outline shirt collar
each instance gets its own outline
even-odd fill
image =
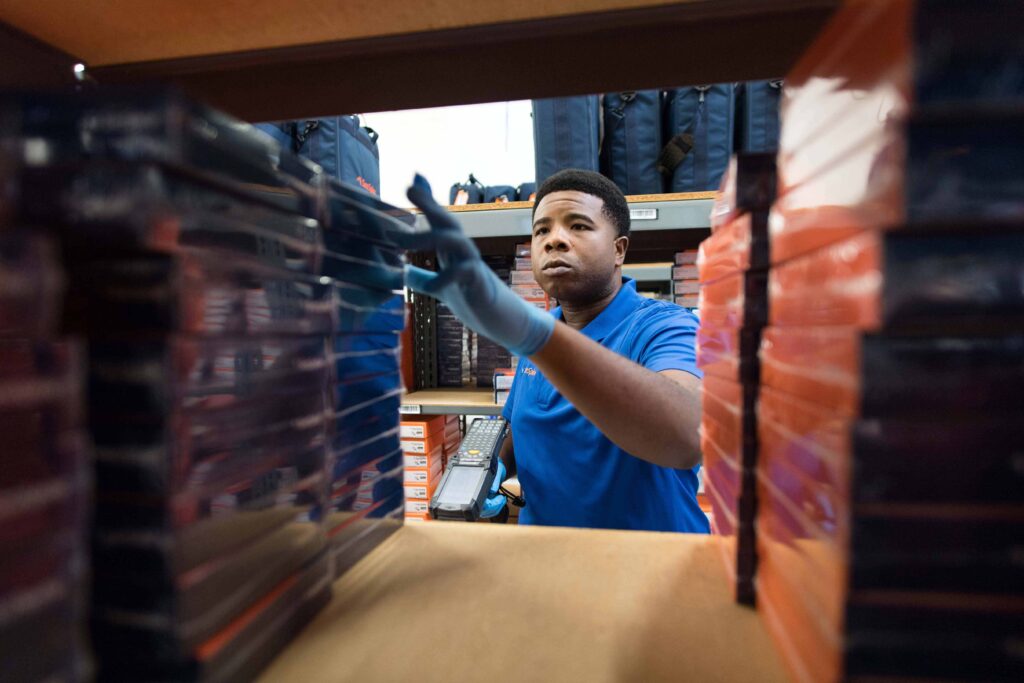
[[[601,341],[623,320],[636,308],[638,301],[644,299],[636,292],[636,281],[632,278],[623,275],[620,290],[608,305],[580,331],[586,336],[596,341]],[[564,320],[561,311],[561,306],[551,312],[558,320]]]

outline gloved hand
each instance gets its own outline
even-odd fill
[[[555,321],[552,316],[522,300],[487,267],[474,243],[462,231],[455,218],[433,200],[429,183],[418,173],[406,196],[426,215],[432,230],[406,237],[405,249],[435,249],[441,271],[434,273],[408,264],[405,268],[405,285],[414,291],[440,299],[471,329],[501,345],[520,356],[530,356],[546,344],[553,332]]]
[[[485,519],[494,517],[498,515],[506,505],[506,496],[498,491],[506,476],[506,469],[504,463],[499,459],[494,480],[489,491],[488,499],[487,497],[481,511],[480,519]]]

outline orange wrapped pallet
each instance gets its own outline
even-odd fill
[[[735,586],[737,602],[753,605],[756,558],[754,515],[756,507],[755,474],[757,448],[755,402],[759,377],[757,354],[762,329],[767,320],[767,212],[774,185],[774,156],[762,154],[741,154],[734,157],[716,200],[712,220],[717,229],[699,247],[695,269],[699,275],[699,304],[701,323],[697,340],[697,364],[703,370],[701,442],[704,459],[704,483],[712,511],[712,532],[719,538],[728,577]]]
[[[885,3],[849,1],[787,78],[779,159],[779,195],[770,212],[769,326],[763,330],[759,359],[761,384],[757,406],[757,604],[794,678],[799,681],[1021,680],[1024,660],[1005,648],[1024,624],[1024,575],[1010,558],[1024,538],[1024,479],[1009,473],[1011,444],[1018,443],[1024,379],[1024,296],[1017,285],[1024,277],[1024,203],[1021,199],[1024,81],[1005,77],[1024,57],[1017,29],[1024,17],[1024,4],[1002,1],[959,3],[942,0],[897,0]]]
[[[789,74],[783,95],[779,163],[779,197],[771,213],[772,262],[781,262],[872,226],[911,229],[924,224],[938,225],[981,220],[1014,224],[1024,215],[1024,200],[1019,192],[1024,172],[1019,162],[1024,116],[1020,79],[1012,76],[1022,56],[1016,29],[1022,20],[1020,4],[1007,0],[960,3],[943,0],[894,0],[889,2],[849,1]]]

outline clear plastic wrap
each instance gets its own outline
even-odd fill
[[[736,382],[757,383],[759,376],[759,367],[758,354],[761,333],[760,328],[721,328],[702,322],[697,334],[696,354],[697,365],[705,374],[732,380]]]
[[[761,383],[815,403],[846,416],[881,417],[895,415],[926,417],[961,415],[1013,415],[1024,409],[1024,395],[1018,389],[1024,382],[1024,366],[1019,362],[1024,350],[1024,335],[973,337],[905,337],[863,333],[855,328],[841,327],[787,328],[769,326],[763,330],[760,357]]]
[[[711,215],[711,226],[713,234],[720,230],[726,225],[745,213],[766,212],[774,201],[777,182],[775,152],[759,153],[742,152],[731,157],[730,162],[722,178],[721,184],[713,205]]]
[[[965,232],[932,234],[886,233],[871,230],[793,259],[773,269],[768,279],[770,323],[775,326],[809,326],[842,325],[867,330],[946,334],[975,331],[1014,330],[1024,328],[1024,293],[1019,284],[1024,277],[1024,233],[991,233],[975,230]]]
[[[703,283],[700,288],[699,300],[700,316],[702,323],[724,328],[740,328],[746,326],[762,326],[767,323],[768,313],[767,272],[747,272],[725,277],[714,282]]]
[[[701,243],[697,260],[700,281],[704,283],[713,282],[725,277],[747,270],[762,270],[767,268],[769,255],[767,234],[768,218],[767,210],[758,212],[742,214],[723,224],[708,238]]]

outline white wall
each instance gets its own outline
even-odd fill
[[[534,178],[534,154],[530,100],[502,103],[494,103],[365,114],[362,122],[380,134],[381,199],[401,207],[409,206],[405,192],[415,172],[422,173],[431,183],[435,198],[440,204],[447,204],[450,185],[464,181],[471,172],[485,185],[518,185]]]

